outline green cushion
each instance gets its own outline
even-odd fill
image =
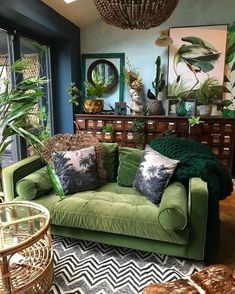
[[[182,231],[172,232],[163,229],[157,219],[159,208],[145,197],[131,188],[121,187],[116,183],[108,183],[92,191],[85,191],[66,196],[62,201],[59,201],[58,196],[52,193],[41,197],[33,201],[43,205],[50,211],[52,224],[68,227],[85,229],[95,231],[106,232],[118,234],[123,234],[129,236],[133,236],[179,244],[188,244],[188,228]]]
[[[186,189],[182,183],[178,182],[172,182],[165,190],[163,194],[161,202],[159,208],[158,220],[160,224],[164,229],[173,231],[182,230],[186,228],[188,215],[187,206],[187,194]]]
[[[53,188],[50,179],[47,169],[46,165],[45,167],[42,168],[38,170],[23,178],[17,182],[16,187],[17,194],[23,198],[25,200],[30,200],[34,199],[51,192]]]
[[[119,147],[119,166],[118,170],[117,181],[120,186],[132,187],[134,178],[135,176],[140,163],[143,152],[142,150],[126,147]]]
[[[103,143],[105,142],[101,143],[104,151],[104,169],[105,169],[107,173],[107,177],[108,181],[116,181],[118,165],[118,147],[117,143]]]

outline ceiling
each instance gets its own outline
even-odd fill
[[[81,28],[83,28],[95,22],[100,19],[100,18],[92,0],[77,0],[69,4],[67,4],[62,0],[40,0],[49,6],[60,14],[67,19],[73,23],[77,26]]]

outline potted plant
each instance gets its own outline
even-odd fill
[[[78,101],[79,99],[82,95],[82,93],[78,88],[75,83],[76,82],[71,82],[68,88],[67,87],[67,92],[70,97],[69,101],[67,101],[71,104],[75,104],[73,105],[77,106],[79,105],[79,101]]]
[[[155,79],[152,83],[152,85],[155,91],[154,95],[149,88],[147,94],[147,114],[150,115],[157,115],[162,114],[162,102],[163,101],[159,100],[159,93],[162,92],[165,87],[165,83],[164,74],[161,70],[161,58],[162,57],[158,56],[155,62],[156,66],[156,74]]]
[[[217,100],[221,91],[218,80],[212,77],[209,77],[201,83],[199,88],[197,91],[197,99],[199,103],[199,112],[201,116],[210,115],[211,113],[212,108],[212,104]]]
[[[28,69],[30,65],[26,59],[20,59],[13,64],[10,69],[15,75],[16,85],[12,85],[8,79],[4,80],[5,86],[3,92],[0,93],[0,129],[1,133],[0,140],[0,161],[6,149],[12,142],[12,136],[16,135],[26,140],[31,145],[37,148],[37,146],[42,144],[39,136],[42,135],[40,130],[37,131],[35,136],[35,126],[32,126],[29,122],[30,116],[38,114],[34,111],[44,93],[43,90],[43,85],[48,81],[43,77],[36,77],[19,79],[23,76],[24,70]],[[3,72],[2,70],[0,74],[0,79],[5,79],[2,76]],[[1,171],[1,164],[0,169]]]
[[[104,141],[112,142],[113,140],[113,132],[114,130],[113,125],[109,124],[108,124],[104,126],[103,127],[103,132],[104,136],[103,137]]]
[[[145,120],[140,118],[134,120],[132,126],[133,135],[133,139],[135,143],[136,148],[142,150],[144,149],[145,139]]]
[[[105,87],[104,83],[99,82],[101,83],[94,84],[94,85],[86,81],[85,84],[86,92],[87,99],[86,97],[83,101],[83,107],[85,112],[88,113],[97,113],[102,111],[103,110],[104,102],[104,100],[100,98],[103,97],[105,89]]]

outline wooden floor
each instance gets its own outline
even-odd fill
[[[234,187],[234,191],[231,196],[228,197],[220,202],[220,211],[221,227],[220,246],[218,250],[215,255],[210,258],[209,263],[211,264],[220,263],[228,265],[233,271],[235,268],[235,185]]]

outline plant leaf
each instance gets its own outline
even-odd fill
[[[231,72],[235,70],[235,62],[234,62],[231,69]]]
[[[224,76],[224,83],[228,82],[229,84],[230,82],[229,78],[225,75]]]
[[[231,91],[226,87],[224,87],[223,91],[224,93],[228,93],[231,94]]]

